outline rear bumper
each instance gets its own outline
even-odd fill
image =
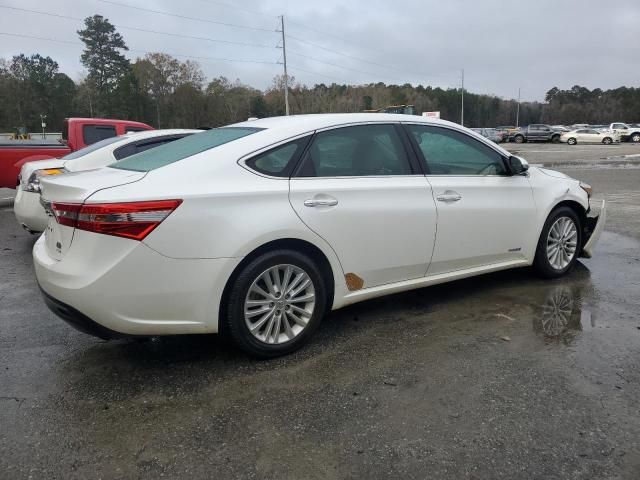
[[[56,299],[48,294],[41,288],[40,289],[46,305],[52,312],[76,329],[84,333],[103,339],[107,339],[120,338],[126,335],[109,329],[96,322],[72,307]]]
[[[131,335],[147,336],[202,333],[216,333],[218,329],[218,312],[223,289],[231,273],[241,259],[232,258],[212,259],[173,259],[159,254],[141,242],[76,230],[72,245],[60,261],[49,256],[44,235],[34,244],[33,254],[36,276],[48,306],[53,312],[78,329],[103,338]]]
[[[584,233],[586,242],[584,244],[582,251],[582,256],[590,259],[593,255],[593,251],[598,241],[606,223],[606,202],[604,199],[601,205],[600,214],[596,217],[587,217],[587,224]]]
[[[40,203],[40,197],[39,193],[29,192],[24,191],[21,186],[18,186],[14,203],[14,213],[18,222],[27,230],[31,232],[42,232],[46,229],[48,222],[48,217],[44,209]]]

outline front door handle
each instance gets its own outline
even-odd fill
[[[439,195],[435,198],[439,201],[447,203],[451,203],[456,202],[462,199],[462,196],[458,193],[449,189],[442,194]]]
[[[311,198],[313,199],[308,199],[304,201],[304,205],[308,207],[329,206],[334,206],[338,204],[338,200],[334,198]]]

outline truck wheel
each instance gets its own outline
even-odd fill
[[[605,137],[602,141],[603,144],[608,145],[612,144],[612,139],[609,137]]]
[[[575,145],[577,144],[577,140],[576,139],[572,137],[567,140],[568,145]]]
[[[633,143],[640,143],[640,132],[636,132],[632,134],[630,138]]]
[[[520,144],[524,143],[525,139],[524,140],[524,136],[520,135],[516,135],[514,138],[515,143]]]
[[[559,143],[560,141],[560,135],[553,135],[551,138],[551,142],[554,143]]]

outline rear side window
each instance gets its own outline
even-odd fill
[[[263,130],[262,128],[248,127],[224,127],[210,130],[188,136],[156,148],[133,155],[110,166],[114,168],[145,172],[159,168],[224,144]]]
[[[114,143],[117,142],[122,141],[123,137],[111,137],[92,144],[92,145],[82,148],[71,153],[61,158],[64,160],[71,160],[82,157],[87,154]]]
[[[140,140],[136,142],[131,142],[131,143],[118,148],[113,153],[114,157],[118,160],[124,159],[141,152],[158,147],[165,144],[185,137],[187,135],[170,135],[172,136],[155,137],[150,139]]]
[[[308,142],[310,137],[306,137],[279,146],[256,156],[246,161],[245,164],[250,168],[262,174],[271,176],[282,177],[289,177],[300,155]]]
[[[299,177],[378,176],[401,175],[409,175],[413,173],[401,139],[393,125],[387,124],[373,124],[367,125],[338,128],[318,133],[304,157],[302,165],[297,175]]]
[[[105,125],[83,125],[83,136],[85,145],[90,145],[97,142],[107,138],[115,137],[117,135],[115,126]]]

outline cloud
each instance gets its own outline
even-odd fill
[[[273,77],[282,72],[280,42],[278,15],[284,14],[290,73],[304,83],[418,83],[449,87],[459,87],[461,69],[465,68],[465,87],[471,91],[513,98],[521,86],[523,99],[542,100],[546,91],[552,87],[568,88],[575,84],[605,88],[636,85],[640,49],[636,48],[640,3],[632,0],[618,0],[613,8],[600,0],[538,0],[534,2],[507,2],[500,0],[396,0],[312,0],[248,0],[242,3],[231,0],[185,0],[181,2],[166,0],[112,0],[118,3],[215,21],[262,28],[267,31],[244,29],[147,12],[99,1],[65,0],[44,3],[36,0],[5,0],[2,5],[53,12],[82,18],[99,12],[116,25],[238,42],[265,45],[260,47],[221,43],[142,32],[125,28],[118,28],[131,50],[129,57],[134,59],[148,51],[163,51],[185,59],[189,56],[261,61],[269,64],[198,60],[208,78],[226,76],[263,89],[270,85]],[[74,41],[81,22],[0,8],[0,32],[20,34]],[[82,46],[3,36],[0,40],[0,56],[7,58],[19,53],[50,55],[74,79],[80,78],[83,70],[79,60]]]

